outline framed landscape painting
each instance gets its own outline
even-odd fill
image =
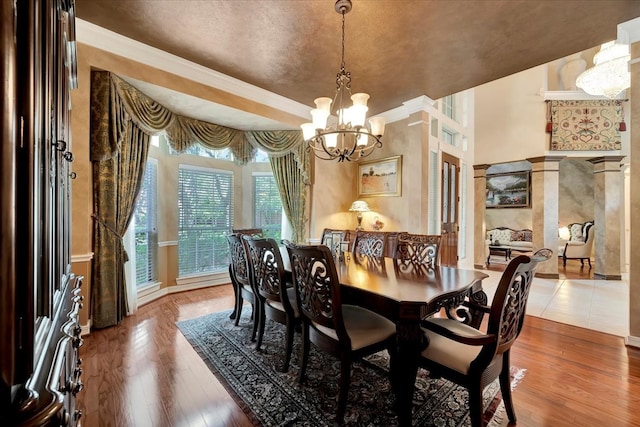
[[[358,198],[364,197],[381,196],[401,196],[402,180],[402,156],[395,156],[386,158],[369,161],[361,161],[358,165],[358,180],[357,184],[358,188]]]
[[[491,175],[487,175],[486,180],[486,208],[505,208],[530,207],[530,171],[523,171],[521,172],[514,172]]]

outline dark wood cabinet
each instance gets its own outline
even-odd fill
[[[70,120],[70,91],[76,87],[75,8],[73,0],[17,0],[1,2],[0,49],[3,61],[0,70],[1,93],[0,196],[0,388],[1,399],[0,418],[11,426],[80,426],[80,412],[75,407],[75,395],[82,390],[82,367],[78,352],[82,344],[77,316],[82,304],[80,289],[83,278],[75,276],[70,269],[70,185],[73,177]]]

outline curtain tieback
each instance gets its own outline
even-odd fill
[[[123,237],[116,229],[102,220],[94,213],[91,216],[97,223],[106,229],[114,235],[118,239],[116,239],[119,244],[119,248],[123,254],[123,261],[126,263],[129,259],[128,255],[125,249],[122,241]]]

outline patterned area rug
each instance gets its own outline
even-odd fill
[[[230,310],[176,323],[179,329],[212,371],[256,425],[273,426],[334,426],[338,391],[339,360],[311,346],[306,382],[302,385],[297,382],[299,363],[298,353],[301,345],[300,335],[296,333],[291,364],[288,373],[279,372],[284,356],[285,329],[283,325],[267,320],[262,350],[258,353],[250,340],[251,324],[249,317],[250,308],[245,307],[238,327],[229,318]],[[364,362],[353,362],[345,422],[346,426],[397,426],[397,418],[393,409],[395,397],[390,388],[388,377],[388,357],[386,352],[381,352],[367,358]],[[465,389],[442,379],[429,379],[427,370],[419,369],[413,405],[413,424],[417,426],[444,426],[453,427],[470,425],[467,403],[467,393]],[[491,427],[507,423],[497,380],[485,389],[484,397],[486,409],[485,418]],[[524,370],[513,369],[512,388],[524,374]]]

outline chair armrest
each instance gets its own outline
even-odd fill
[[[472,301],[463,301],[462,305],[469,308],[469,309],[478,310],[488,314],[491,310],[491,306],[480,304],[476,302]]]
[[[492,334],[476,335],[461,335],[437,324],[430,322],[421,322],[423,328],[428,329],[449,339],[463,344],[477,346],[483,346],[496,342],[496,336]]]

